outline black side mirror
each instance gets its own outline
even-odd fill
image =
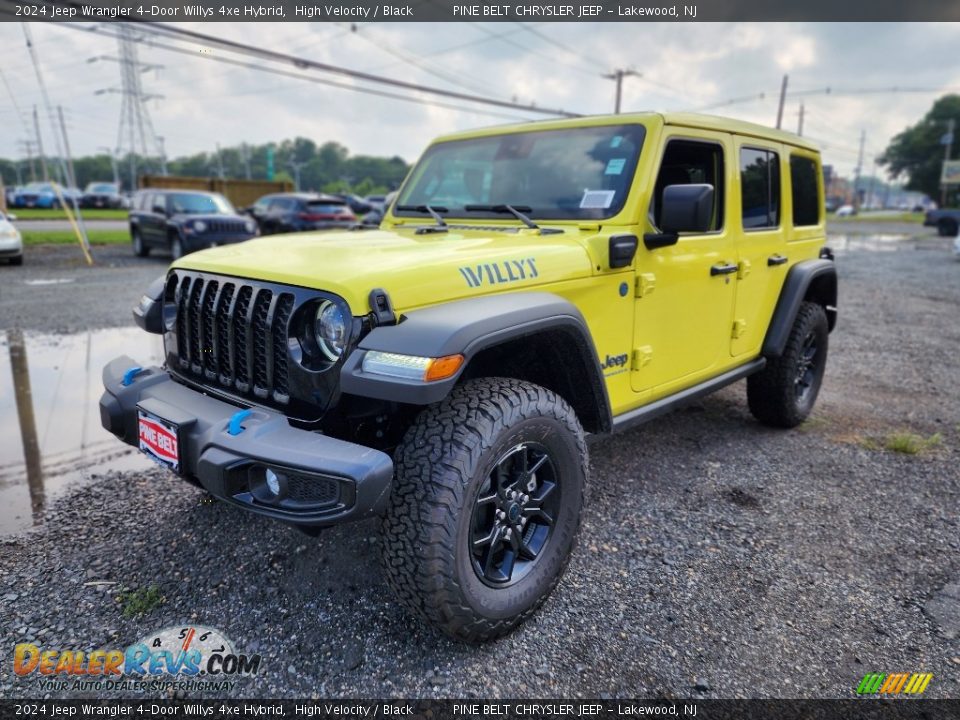
[[[644,235],[644,244],[649,250],[676,244],[680,232],[702,233],[709,230],[712,222],[715,191],[713,186],[708,184],[668,185],[663,191],[660,225],[662,229],[662,233],[649,233]]]
[[[671,185],[664,189],[660,224],[663,231],[676,233],[685,232],[703,233],[709,231],[713,215],[713,208],[715,191],[713,186],[708,184],[690,184],[686,185]]]

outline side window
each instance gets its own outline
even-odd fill
[[[780,223],[780,170],[778,153],[772,151],[752,148],[742,148],[740,154],[740,167],[743,227],[747,229],[776,228]]]
[[[820,202],[817,178],[818,173],[816,161],[806,156],[791,155],[790,163],[793,215],[792,220],[794,226],[817,225],[820,221]]]
[[[287,198],[275,198],[270,203],[270,211],[285,211],[291,209],[293,201]]]
[[[253,206],[254,210],[260,213],[264,213],[267,209],[270,202],[270,197],[266,197],[258,200]]]
[[[723,229],[724,185],[723,147],[715,143],[686,140],[670,140],[667,145],[654,189],[654,195],[651,202],[651,212],[653,223],[659,229],[662,212],[663,190],[670,185],[707,184],[714,186],[714,205],[709,233]]]

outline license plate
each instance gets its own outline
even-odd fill
[[[179,444],[179,430],[178,425],[138,408],[138,427],[139,449],[158,463],[179,473],[180,467]]]

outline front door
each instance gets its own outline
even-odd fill
[[[660,151],[661,161],[650,205],[648,230],[658,232],[664,187],[680,184],[710,184],[715,188],[712,228],[703,234],[683,233],[675,245],[647,251],[641,242],[636,264],[637,280],[635,291],[635,336],[631,375],[633,391],[640,392],[652,389],[654,398],[696,383],[714,373],[720,365],[729,364],[729,342],[736,281],[736,249],[733,240],[735,229],[730,221],[729,189],[735,166],[731,167],[732,138],[726,134],[699,132],[694,139],[680,129],[667,128]]]

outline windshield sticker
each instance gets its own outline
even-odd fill
[[[613,203],[615,192],[614,190],[593,190],[585,189],[580,205],[580,209],[608,209]]]
[[[605,175],[618,175],[622,173],[626,163],[626,158],[613,158],[608,161],[605,172]]]
[[[622,136],[617,135],[612,138],[610,142],[610,148],[616,148],[620,146],[623,140]]]

